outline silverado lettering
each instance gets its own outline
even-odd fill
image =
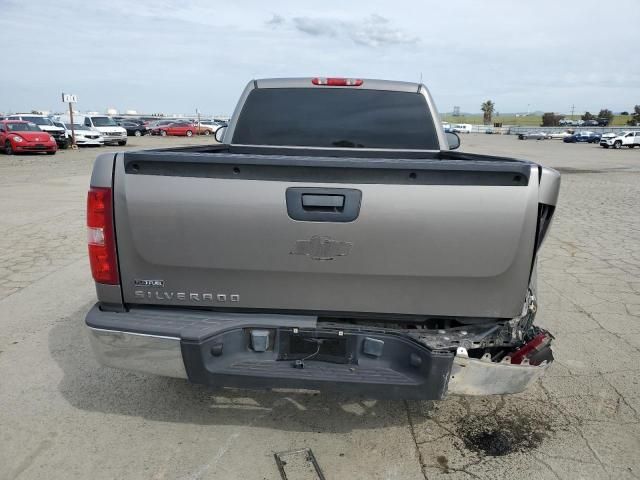
[[[227,300],[231,302],[240,302],[240,295],[236,294],[208,293],[177,292],[167,291],[155,291],[135,290],[134,293],[135,297],[139,299],[158,300],[185,300],[198,302],[202,301],[207,302],[213,302],[214,300],[218,302],[226,302]]]

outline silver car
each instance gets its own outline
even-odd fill
[[[548,133],[544,132],[529,132],[525,133],[522,133],[518,135],[518,139],[523,140],[530,140],[528,139],[537,140],[543,140],[552,138]]]

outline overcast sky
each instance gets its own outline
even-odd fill
[[[65,0],[0,0],[0,38],[3,53],[0,71],[0,111],[61,110],[60,92],[77,93],[79,110],[134,109],[140,112],[190,113],[196,110],[213,114],[230,114],[244,85],[252,78],[294,76],[343,76],[418,81],[421,76],[431,91],[441,112],[450,112],[455,104],[464,111],[477,112],[483,100],[493,99],[499,112],[548,111],[569,112],[573,103],[577,112],[607,107],[615,111],[630,110],[640,102],[640,50],[638,39],[638,0],[561,2],[556,0],[516,1],[383,1],[371,0],[356,2],[325,0],[316,2],[288,1],[218,1],[174,0],[93,2]]]

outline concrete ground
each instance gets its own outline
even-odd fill
[[[311,447],[327,479],[598,478],[639,478],[640,472],[640,150],[604,150],[596,146],[567,144],[557,141],[518,141],[514,136],[464,135],[462,150],[527,158],[563,170],[560,204],[539,265],[540,295],[539,322],[556,334],[554,366],[529,392],[513,396],[477,398],[452,397],[440,402],[382,402],[296,392],[287,393],[216,391],[182,381],[102,368],[94,360],[83,327],[83,317],[96,298],[86,259],[84,220],[85,196],[93,159],[97,153],[122,147],[60,152],[55,156],[0,157],[0,479],[279,479],[273,453]],[[131,138],[129,148],[207,142],[212,140],[156,138]],[[314,478],[303,465],[289,470],[290,480]]]

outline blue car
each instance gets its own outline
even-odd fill
[[[602,135],[594,132],[584,131],[583,132],[579,132],[562,139],[566,143],[599,143]]]

